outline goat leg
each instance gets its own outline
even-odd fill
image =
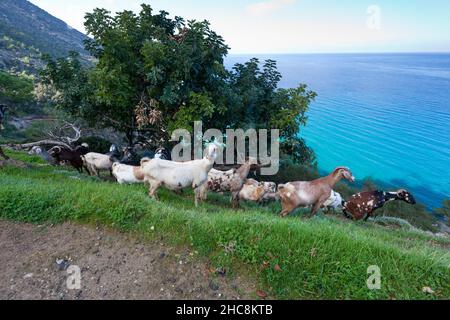
[[[353,220],[353,217],[349,214],[345,208],[342,210],[344,215],[347,219],[349,219]]]
[[[311,216],[314,216],[323,205],[328,198],[328,195],[326,195],[319,198],[319,199],[313,206],[311,212]]]
[[[233,191],[232,194],[232,207],[235,209],[240,207],[240,204],[239,191]]]
[[[198,203],[200,199],[201,201],[201,191],[200,187],[196,187],[198,188],[195,188],[194,193],[195,191],[195,206],[196,208],[198,207]]]
[[[201,201],[206,201],[207,197],[207,188],[206,186],[207,182],[205,182],[200,188],[200,197]]]
[[[157,191],[161,184],[161,183],[154,181],[156,182],[149,182],[150,186],[149,191],[149,196],[155,200],[159,200],[157,195]]]
[[[283,208],[281,212],[279,214],[280,217],[283,218],[287,217],[293,210],[294,209],[288,208]]]

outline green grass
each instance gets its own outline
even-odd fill
[[[369,223],[356,223],[329,216],[320,216],[306,220],[301,214],[282,220],[276,214],[279,209],[278,203],[263,208],[253,204],[246,204],[243,209],[236,211],[231,210],[228,198],[220,195],[211,195],[207,202],[198,208],[194,207],[192,193],[188,192],[180,196],[164,190],[160,194],[160,202],[149,199],[143,185],[124,186],[80,175],[71,170],[38,165],[39,161],[34,159],[34,165],[26,169],[7,167],[0,170],[0,218],[33,223],[58,223],[68,220],[84,223],[102,223],[125,232],[134,232],[147,238],[161,240],[171,245],[187,245],[204,257],[209,258],[213,266],[224,268],[230,273],[243,271],[259,282],[259,287],[270,293],[270,297],[285,299],[450,299],[450,259],[448,238],[435,238],[424,233],[385,228]],[[381,290],[371,291],[366,287],[367,267],[377,265],[381,268],[382,282]],[[431,295],[422,292],[422,287],[431,287],[436,293]],[[15,152],[12,157],[26,160],[27,156]],[[281,271],[274,270],[276,265],[281,266]]]

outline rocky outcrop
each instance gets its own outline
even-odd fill
[[[83,41],[87,38],[84,34],[72,28],[61,20],[56,18],[40,8],[25,0],[0,0],[0,69],[9,70],[19,72],[24,70],[34,74],[42,65],[40,58],[43,53],[49,54],[54,57],[61,57],[66,56],[71,51],[79,52],[82,60],[89,61],[89,55],[84,49]]]

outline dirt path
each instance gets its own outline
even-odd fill
[[[187,250],[171,248],[159,243],[142,242],[129,235],[97,228],[66,223],[62,225],[50,226],[40,226],[0,221],[0,299],[249,299],[254,298],[255,286],[241,278],[224,277],[213,273],[206,263],[194,258],[195,254]],[[68,265],[79,266],[81,273],[81,290],[67,290]],[[58,258],[69,262],[57,264]]]

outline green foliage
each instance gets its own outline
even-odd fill
[[[318,173],[317,169],[304,165],[298,165],[290,161],[282,161],[279,172],[274,176],[269,179],[277,184],[286,183],[292,181],[311,181],[320,177],[319,173]],[[262,180],[266,179],[268,178],[262,177],[258,179]]]
[[[66,112],[71,115],[82,117],[88,122],[93,125],[96,121],[89,116],[92,109],[89,99],[92,92],[92,88],[88,81],[88,72],[82,66],[78,59],[78,53],[72,51],[68,58],[59,58],[55,61],[48,55],[43,55],[43,59],[47,64],[46,68],[41,71],[41,77],[43,85],[51,85],[56,92],[53,98],[56,106],[61,110]]]
[[[444,299],[450,296],[448,284],[450,257],[446,248],[449,244],[448,239],[432,237],[423,233],[389,229],[370,223],[358,223],[320,216],[313,219],[304,219],[297,217],[282,219],[275,215],[280,206],[262,208],[255,205],[245,205],[244,209],[237,211],[231,210],[228,198],[215,194],[197,209],[193,206],[193,193],[186,193],[182,196],[162,190],[159,203],[147,197],[145,186],[123,186],[80,175],[74,171],[41,166],[28,169],[7,167],[0,170],[0,218],[36,223],[72,221],[88,223],[101,223],[171,244],[188,246],[210,260],[212,266],[226,268],[228,275],[243,269],[258,280],[258,287],[269,293],[271,298],[285,299]],[[380,266],[383,280],[381,290],[367,290],[367,269],[371,264]],[[426,286],[436,291],[433,295],[426,294],[421,289]],[[282,271],[274,270],[277,264]]]
[[[223,62],[228,49],[222,38],[213,31],[207,21],[186,21],[180,17],[169,18],[164,10],[155,15],[150,6],[144,4],[139,14],[125,11],[112,15],[106,9],[97,9],[86,15],[85,26],[91,38],[85,41],[86,48],[98,62],[91,70],[84,69],[73,54],[67,59],[52,60],[47,58],[47,66],[42,75],[46,83],[54,85],[59,94],[57,105],[71,114],[83,118],[91,124],[104,127],[112,127],[126,135],[131,144],[137,133],[151,137],[157,141],[168,141],[170,132],[177,128],[192,128],[194,121],[203,121],[203,127],[224,130],[228,128],[281,129],[281,149],[298,163],[315,164],[314,153],[299,136],[300,127],[305,126],[307,119],[305,113],[316,94],[303,85],[293,89],[277,89],[281,77],[274,60],[266,60],[261,67],[258,59],[252,59],[244,64],[238,64],[230,71],[226,70]]]
[[[112,144],[110,141],[101,137],[95,136],[91,136],[87,137],[83,137],[81,138],[77,141],[77,145],[82,145],[80,144],[87,143],[89,146],[89,150],[92,152],[102,153],[104,154],[108,153]]]
[[[0,102],[10,105],[14,105],[26,103],[30,103],[33,99],[33,88],[34,90],[33,82],[31,79],[24,76],[16,76],[0,70]]]
[[[177,129],[182,128],[192,131],[192,124],[199,119],[210,120],[213,115],[214,115],[215,107],[210,98],[206,95],[191,93],[189,105],[182,105],[179,110],[174,116],[175,120],[170,124],[169,130],[172,131]]]
[[[405,202],[401,201],[393,201],[395,202],[388,203],[381,209],[376,211],[376,216],[386,216],[397,217],[405,220],[411,223],[412,225],[424,230],[427,230],[435,232],[440,231],[436,224],[437,222],[433,215],[427,211],[425,206],[422,204],[410,205]]]
[[[444,200],[443,207],[441,208],[435,209],[435,214],[438,216],[447,220],[447,225],[450,226],[450,201],[449,199],[445,199],[447,200]]]
[[[306,125],[307,120],[306,113],[310,104],[316,98],[316,93],[308,90],[306,85],[300,85],[296,88],[286,89],[277,89],[281,76],[277,69],[276,62],[272,60],[265,61],[261,69],[259,60],[255,58],[244,64],[236,64],[230,76],[230,82],[232,94],[224,124],[239,128],[280,129],[280,144],[282,155],[288,155],[297,163],[311,165],[315,165],[315,156],[313,150],[306,146],[305,142],[299,135],[301,128]],[[222,128],[218,123],[217,128]]]

